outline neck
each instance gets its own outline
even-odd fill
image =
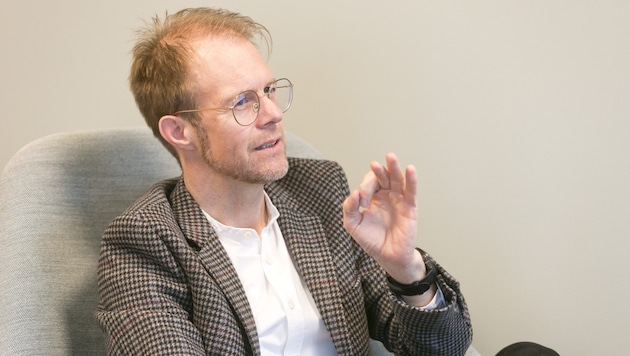
[[[220,179],[218,180],[208,176],[203,179],[195,178],[199,175],[188,175],[184,174],[184,181],[188,190],[194,199],[201,208],[215,219],[225,225],[240,228],[251,228],[256,230],[260,234],[262,230],[267,224],[269,218],[268,215],[264,197],[264,185],[248,183],[232,180]]]

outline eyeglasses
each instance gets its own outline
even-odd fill
[[[223,107],[194,109],[177,111],[172,115],[178,115],[184,113],[191,113],[212,110],[231,110],[234,118],[237,123],[242,126],[247,126],[253,124],[257,118],[260,108],[260,98],[256,92],[251,90],[247,90],[237,95],[233,100],[231,106]],[[287,78],[281,78],[267,85],[263,90],[264,94],[284,112],[290,108],[293,97],[293,85]]]

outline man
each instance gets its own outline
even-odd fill
[[[282,119],[292,100],[292,82],[274,77],[256,46],[258,38],[271,43],[266,29],[247,17],[227,11],[203,8],[183,10],[153,23],[141,36],[134,49],[130,82],[138,107],[158,138],[177,158],[184,174],[178,179],[160,182],[110,225],[103,237],[98,270],[100,301],[97,317],[107,336],[110,354],[349,355],[368,355],[370,335],[398,354],[463,354],[470,343],[472,332],[468,311],[456,281],[429,257],[414,248],[416,232],[416,174],[413,166],[402,171],[394,154],[387,155],[385,166],[374,162],[358,190],[350,193],[341,167],[330,161],[286,158]]]

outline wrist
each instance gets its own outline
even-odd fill
[[[428,291],[435,283],[437,276],[437,269],[430,260],[425,263],[425,272],[423,277],[410,283],[402,283],[394,279],[392,276],[388,275],[387,279],[390,290],[395,294],[401,296],[412,296],[421,295]]]

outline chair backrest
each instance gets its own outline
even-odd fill
[[[107,225],[155,182],[182,174],[178,164],[146,128],[134,128],[57,134],[34,141],[15,154],[2,172],[0,186],[0,355],[104,355],[104,342],[102,334],[93,316],[98,300],[96,270],[101,236]],[[287,151],[290,156],[317,158],[322,157],[312,146],[293,134],[287,133]]]

